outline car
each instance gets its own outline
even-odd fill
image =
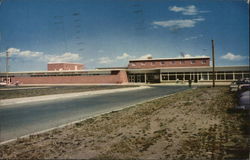
[[[230,84],[230,88],[229,86],[231,92],[235,92],[241,90],[243,88],[250,88],[250,79],[248,78],[244,78],[246,79],[240,79],[236,81],[234,81]]]
[[[8,84],[5,82],[0,82],[0,86],[6,86]]]
[[[240,89],[238,90],[244,89],[248,89],[249,88],[250,90],[250,83],[243,83],[245,84],[240,84],[238,88]]]
[[[239,84],[238,86],[237,81],[233,81],[230,85],[230,90],[231,92],[235,92],[238,91]]]
[[[250,90],[245,90],[247,91],[240,92],[238,98],[238,106],[236,106],[236,110],[237,109],[249,110],[250,108]]]

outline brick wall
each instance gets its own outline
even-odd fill
[[[209,58],[205,59],[195,59],[174,60],[155,60],[149,61],[151,60],[143,61],[133,61],[129,62],[128,68],[131,69],[135,69],[158,68],[178,67],[190,67],[205,66],[209,66],[210,60]],[[196,62],[194,63],[192,63],[193,60]],[[206,61],[203,61],[204,60]]]
[[[91,83],[95,84],[96,83],[102,84],[109,83],[126,83],[128,82],[127,75],[125,71],[120,71],[118,74],[114,75],[98,75],[80,76],[58,76],[40,77],[12,77],[11,79],[12,83],[14,83],[18,80],[20,84],[79,84],[83,83],[81,84],[87,83],[85,84]]]
[[[128,83],[128,79],[127,72],[125,71],[121,71],[118,73],[120,81],[119,83]]]

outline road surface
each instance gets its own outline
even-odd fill
[[[29,103],[16,105],[12,105],[7,107],[0,108],[0,142],[8,140],[22,136],[36,132],[59,126],[64,124],[82,119],[100,114],[106,112],[123,108],[137,103],[174,93],[188,89],[184,86],[154,86],[154,87],[138,90],[115,93],[111,93],[99,95],[86,96],[69,99],[62,100],[48,101]]]

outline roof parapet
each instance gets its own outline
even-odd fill
[[[200,57],[196,56],[198,57],[183,57],[169,58],[154,58],[154,60],[151,56],[151,58],[143,59],[132,59],[128,61],[152,61],[167,60],[179,60],[184,59],[182,60],[191,59],[210,59],[210,57],[208,56],[198,56]]]

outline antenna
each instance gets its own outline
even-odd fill
[[[7,48],[6,53],[6,80],[7,86],[9,83],[8,79],[9,65],[9,52]]]
[[[185,57],[185,55],[182,51],[181,53],[180,51],[181,57]]]

